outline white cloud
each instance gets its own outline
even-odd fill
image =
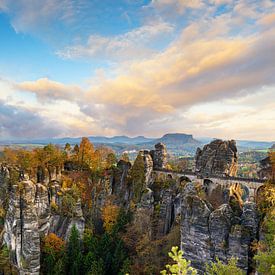
[[[51,121],[59,121],[65,126],[60,129],[61,134],[69,133],[73,135],[92,134],[136,134],[159,135],[169,131],[186,132],[217,137],[236,138],[275,139],[274,130],[275,121],[274,104],[270,103],[274,101],[275,71],[275,35],[272,11],[273,7],[264,10],[257,1],[248,6],[248,1],[231,2],[226,0],[231,10],[221,15],[216,14],[218,6],[226,1],[213,1],[211,2],[205,15],[186,22],[183,27],[176,27],[160,19],[155,22],[155,17],[141,27],[124,34],[111,37],[92,35],[85,45],[70,46],[58,54],[66,58],[99,58],[117,61],[111,76],[109,71],[100,70],[97,79],[90,79],[91,87],[84,91],[76,85],[67,85],[45,78],[20,83],[14,86],[23,93],[27,92],[36,95],[38,102],[32,102],[32,110]],[[185,2],[165,0],[163,1],[154,1],[152,5],[169,5],[182,3],[184,9],[201,10],[201,2]],[[178,36],[163,49],[154,50],[155,43],[159,40],[163,43],[162,36],[177,32]],[[242,22],[243,29],[237,25]],[[270,102],[265,100],[269,96]],[[268,92],[262,89],[267,88]]]
[[[173,25],[162,21],[155,21],[157,22],[152,22],[148,25],[144,25],[121,35],[111,36],[106,37],[98,35],[92,35],[89,37],[86,45],[81,45],[69,46],[63,50],[56,52],[60,57],[69,59],[80,58],[95,58],[113,60],[137,59],[146,57],[155,51],[156,43],[165,36],[167,37],[174,29]]]

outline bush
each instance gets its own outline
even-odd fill
[[[216,259],[216,263],[207,264],[206,267],[206,274],[209,275],[243,275],[245,274],[241,269],[236,266],[237,260],[238,259],[232,258],[231,258],[228,263],[229,264],[224,264],[218,259]]]
[[[175,261],[175,264],[171,265],[166,265],[166,270],[161,271],[161,274],[164,275],[170,274],[173,275],[193,275],[197,274],[196,270],[191,267],[191,262],[183,258],[183,251],[179,250],[177,246],[173,247],[172,246],[171,252],[168,253],[169,257]]]

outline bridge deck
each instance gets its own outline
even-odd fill
[[[233,177],[227,176],[213,175],[209,175],[202,178],[206,179],[210,179],[212,178],[217,179],[234,181],[247,182],[261,183],[261,184],[266,182],[267,181],[263,179],[253,178]],[[162,172],[167,173],[176,174],[184,176],[197,176],[198,178],[201,176],[191,171],[175,171],[167,169],[154,169],[154,171]]]

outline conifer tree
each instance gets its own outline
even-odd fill
[[[79,232],[75,225],[73,225],[67,246],[66,251],[66,274],[71,275],[76,275],[81,274],[82,264],[82,259],[81,242]]]

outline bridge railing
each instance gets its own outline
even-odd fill
[[[180,174],[188,176],[194,176],[201,177],[205,179],[210,179],[212,178],[226,180],[232,180],[250,182],[261,183],[265,183],[266,181],[265,179],[251,178],[238,177],[226,176],[216,175],[214,174],[205,176],[191,171],[177,171],[169,169],[162,169],[158,168],[153,170],[155,171],[167,173],[173,173]]]

